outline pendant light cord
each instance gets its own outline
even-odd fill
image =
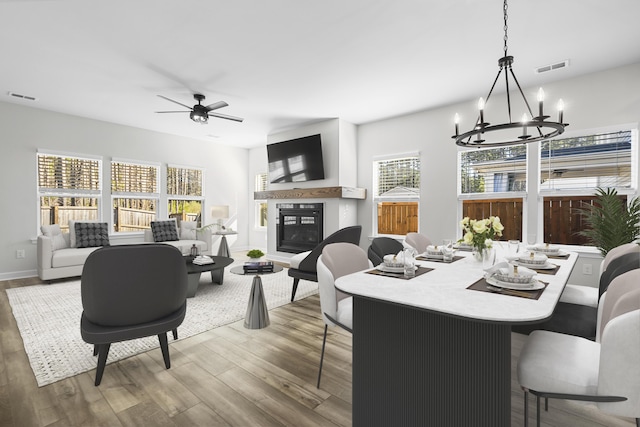
[[[507,0],[504,0],[503,8],[504,24],[504,49],[503,47],[505,57],[509,55],[507,55],[508,48],[507,44],[508,38],[508,33],[507,35],[508,27],[507,22],[508,18],[507,9],[508,9]]]

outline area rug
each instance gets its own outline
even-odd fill
[[[93,347],[82,340],[80,333],[80,317],[82,312],[80,281],[76,279],[68,282],[8,289],[7,295],[38,385],[43,386],[96,368],[97,360],[93,355]],[[245,316],[253,277],[233,274],[228,270],[239,263],[235,263],[225,269],[223,285],[212,285],[210,274],[203,272],[196,296],[187,300],[187,313],[184,321],[178,330],[180,340],[241,319]],[[285,269],[281,272],[261,276],[267,305],[269,309],[289,303],[292,286],[292,280]],[[112,344],[107,364],[159,347],[157,337],[146,338]],[[317,293],[317,283],[301,280],[295,299],[304,298]],[[169,332],[169,343],[173,342]]]

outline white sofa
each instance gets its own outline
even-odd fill
[[[39,279],[46,281],[70,277],[80,276],[86,259],[90,253],[99,247],[73,247],[70,233],[60,233],[58,226],[56,231],[51,232],[51,226],[43,227],[43,233],[46,229],[48,235],[42,234],[37,237],[37,268]],[[184,228],[193,227],[189,230],[178,230],[179,240],[161,242],[177,247],[184,255],[188,255],[194,243],[202,255],[210,253],[212,246],[212,238],[210,230],[197,230],[190,224],[183,220]],[[153,235],[150,229],[144,231],[144,242],[153,242]],[[195,232],[195,239],[182,239],[183,235],[192,234],[188,237],[192,237]]]

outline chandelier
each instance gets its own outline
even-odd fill
[[[465,133],[459,133],[459,115],[455,114],[455,133],[452,137],[458,146],[469,147],[496,147],[528,143],[548,139],[563,133],[565,128],[569,124],[563,123],[563,113],[564,105],[562,100],[558,100],[558,122],[549,121],[550,116],[544,115],[544,92],[541,87],[538,92],[538,115],[534,117],[530,106],[512,69],[513,57],[508,55],[507,0],[504,0],[503,10],[504,22],[504,56],[498,60],[499,70],[497,75],[485,100],[481,97],[478,102],[479,115],[473,128]],[[494,125],[485,121],[484,112],[485,107],[503,71],[506,88],[506,94],[508,122]],[[527,110],[519,122],[513,122],[511,112],[510,76],[515,84]],[[532,135],[528,134],[530,129]]]

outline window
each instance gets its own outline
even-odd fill
[[[513,146],[485,149],[459,151],[459,168],[460,180],[459,193],[462,200],[462,216],[474,219],[488,218],[490,216],[498,216],[505,227],[502,238],[504,240],[515,239],[522,240],[523,198],[527,188],[527,150],[525,145]]]
[[[375,210],[374,221],[378,234],[405,235],[409,232],[418,232],[418,227],[420,192],[420,159],[418,153],[395,158],[377,160],[373,162],[373,171],[374,181],[373,185]]]
[[[584,228],[580,209],[593,203],[595,188],[616,188],[620,193],[629,192],[632,186],[632,144],[635,139],[631,130],[621,130],[547,141],[541,143],[540,158],[540,192],[543,196],[543,222],[544,242],[560,244],[585,244],[587,240],[576,233]],[[628,198],[622,193],[620,197],[623,202]]]
[[[202,226],[201,218],[203,199],[203,169],[174,166],[169,165],[167,168],[167,182],[168,212],[170,218],[175,218],[179,221],[183,220],[190,221],[197,221],[198,227]]]
[[[114,159],[111,163],[111,185],[113,216],[113,232],[139,231],[150,227],[150,222],[156,219],[159,198],[158,189],[159,166],[155,164],[147,164],[139,162],[123,161]]]
[[[101,202],[101,176],[102,164],[101,159],[75,155],[64,155],[39,152],[37,156],[37,163],[38,185],[37,190],[39,202],[39,225],[59,224],[63,230],[68,230],[68,220],[93,220],[100,219],[99,209]]]
[[[255,200],[255,228],[267,228],[267,204],[266,200]],[[261,192],[267,190],[267,173],[260,173],[255,176],[255,181],[254,188],[256,192]]]

